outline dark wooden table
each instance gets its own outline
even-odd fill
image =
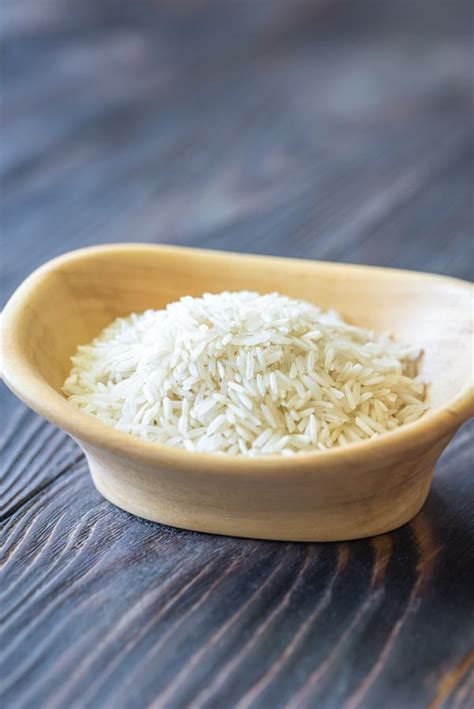
[[[207,0],[102,0],[3,0],[0,32],[3,36],[2,255],[2,300],[35,267],[56,254],[88,244],[121,241],[163,242],[418,269],[472,278],[474,267],[468,240],[473,231],[472,190],[471,2],[467,1]],[[473,425],[463,427],[441,458],[427,505],[412,523],[389,535],[347,544],[292,544],[240,540],[179,531],[135,518],[109,505],[93,488],[83,455],[67,436],[26,409],[2,385],[1,400],[4,435],[2,470],[1,669],[5,708],[30,707],[240,707],[474,707]]]

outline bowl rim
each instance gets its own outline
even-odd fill
[[[173,252],[190,255],[205,254],[209,255],[278,261],[280,265],[297,261],[307,261],[327,268],[392,272],[422,279],[443,281],[467,289],[474,297],[474,286],[468,282],[452,277],[399,269],[250,254],[158,244],[146,244],[137,242],[92,246],[71,251],[49,260],[34,271],[20,284],[6,304],[1,319],[2,343],[2,362],[0,371],[7,386],[32,409],[73,436],[97,449],[105,448],[118,455],[148,463],[164,463],[173,468],[188,469],[204,468],[208,471],[236,470],[254,472],[268,470],[287,470],[289,465],[293,468],[339,468],[341,464],[355,466],[360,463],[377,465],[402,451],[406,456],[445,435],[452,434],[460,425],[474,414],[474,387],[471,380],[459,393],[446,403],[434,409],[430,409],[418,420],[371,439],[325,450],[306,451],[287,457],[276,454],[253,457],[238,455],[193,452],[140,438],[117,430],[74,407],[41,376],[39,376],[24,356],[16,338],[16,326],[22,311],[43,279],[60,267],[83,258],[91,258],[103,254],[148,250]]]

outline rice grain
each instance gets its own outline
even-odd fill
[[[150,310],[115,320],[90,344],[80,346],[72,360],[73,368],[62,389],[72,405],[119,430],[149,440],[194,451],[243,455],[289,455],[310,450],[323,450],[378,436],[419,418],[426,409],[426,385],[416,374],[419,351],[345,322],[334,312],[323,312],[312,304],[275,293],[264,295],[246,292],[206,294],[199,298],[187,296],[159,311]]]

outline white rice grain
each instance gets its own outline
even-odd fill
[[[119,430],[152,441],[192,451],[254,456],[276,454],[287,456],[310,450],[325,450],[377,436],[418,419],[426,409],[426,385],[417,376],[418,351],[392,341],[387,335],[377,337],[374,333],[345,323],[335,312],[322,312],[312,304],[273,293],[264,295],[249,292],[221,293],[194,298],[187,296],[159,311],[151,310],[116,320],[90,344],[80,346],[72,359],[72,370],[62,389],[71,403],[86,413]]]

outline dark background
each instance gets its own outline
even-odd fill
[[[161,242],[408,268],[473,278],[472,10],[468,0],[174,0],[3,0],[0,21],[2,41],[2,142],[1,151],[2,303],[30,271],[54,255],[85,245],[121,241]],[[472,423],[462,428],[440,460],[429,501],[413,522],[392,534],[350,544],[287,544],[222,538],[173,530],[137,519],[112,507],[94,491],[80,450],[62,433],[26,409],[2,385],[0,393],[4,427],[2,462],[2,639],[0,647],[5,703],[9,707],[228,707],[468,707],[474,705],[474,660]]]

